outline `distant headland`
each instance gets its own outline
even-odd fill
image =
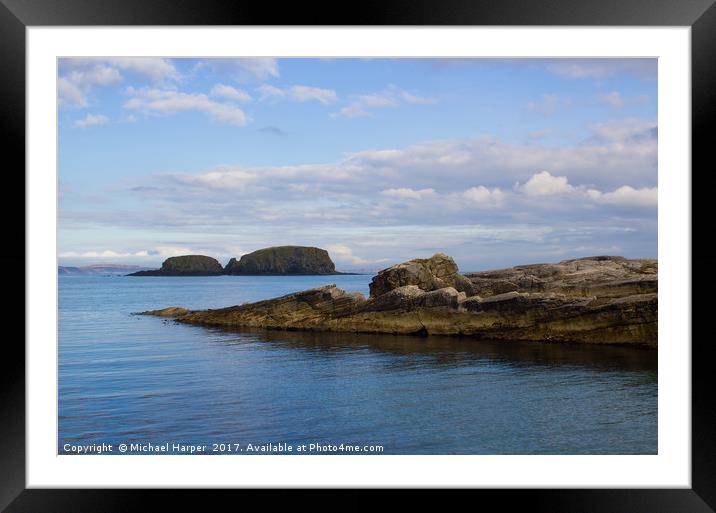
[[[232,257],[224,268],[215,258],[202,255],[188,255],[172,257],[165,260],[160,269],[156,270],[143,270],[129,274],[129,276],[203,276],[236,275],[330,275],[353,274],[336,271],[334,263],[326,250],[317,247],[295,246],[278,246],[261,249],[244,255],[238,260]]]
[[[99,276],[114,275],[127,275],[127,273],[148,270],[151,268],[145,266],[118,264],[94,264],[96,265],[78,266],[58,266],[58,275],[95,275]]]

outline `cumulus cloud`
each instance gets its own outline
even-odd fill
[[[328,244],[326,248],[333,260],[339,263],[347,263],[353,265],[365,265],[371,263],[371,261],[357,256],[353,254],[353,250],[348,246],[344,244]]]
[[[503,204],[505,194],[498,188],[489,189],[481,185],[482,186],[472,187],[464,191],[463,196],[472,203],[483,206],[497,206]]]
[[[401,199],[414,199],[419,200],[434,195],[436,191],[432,188],[428,188],[419,190],[401,187],[402,188],[392,188],[381,191],[381,194],[385,196]]]
[[[84,107],[88,105],[87,96],[95,87],[103,87],[119,83],[123,78],[121,71],[134,73],[155,82],[166,80],[177,80],[179,75],[173,63],[168,59],[149,57],[135,57],[131,58],[64,58],[59,60],[60,75],[58,79],[58,101],[61,106],[67,106]]]
[[[211,95],[226,98],[226,99],[241,102],[248,102],[252,100],[252,97],[246,92],[240,89],[234,88],[234,87],[219,83],[215,85],[212,89],[210,93]]]
[[[590,198],[599,203],[617,205],[656,207],[658,203],[658,191],[657,187],[637,189],[630,186],[625,185],[611,192],[603,193],[594,189],[588,189],[587,194]]]
[[[95,115],[91,114],[87,114],[84,118],[75,121],[74,125],[79,128],[87,128],[91,126],[95,126],[104,124],[108,122],[109,118],[103,115],[99,114]]]
[[[186,93],[174,90],[151,88],[136,89],[131,87],[127,91],[132,97],[124,105],[125,109],[151,114],[161,114],[165,115],[174,114],[185,111],[193,111],[202,112],[217,121],[244,127],[249,121],[249,118],[242,109],[233,105],[218,102],[211,99],[206,94],[194,93]]]
[[[104,86],[116,83],[121,80],[121,76],[117,69],[101,64],[99,64],[89,69],[75,70],[67,74],[64,78],[77,85],[84,86],[91,86],[95,85]]]
[[[543,146],[508,142],[492,136],[428,141],[402,148],[372,149],[349,154],[332,162],[281,166],[224,166],[192,172],[166,172],[126,183],[124,192],[142,203],[142,208],[61,209],[61,226],[67,228],[109,226],[143,230],[150,222],[152,230],[167,234],[193,234],[190,243],[167,244],[188,252],[223,256],[227,250],[216,240],[226,240],[245,248],[256,249],[271,243],[335,246],[331,252],[344,270],[373,268],[378,259],[388,258],[392,263],[442,250],[450,251],[457,259],[489,259],[505,266],[504,251],[525,255],[523,262],[574,255],[569,249],[620,246],[626,252],[634,248],[651,248],[655,240],[657,195],[655,123],[643,120],[621,120],[594,126],[590,136],[576,144]],[[132,252],[153,246],[132,247]],[[239,238],[235,227],[242,226]]]
[[[169,59],[154,57],[122,57],[120,58],[111,58],[106,60],[109,64],[118,68],[124,70],[142,75],[153,81],[158,82],[164,80],[178,80],[179,74],[175,66]]]
[[[523,186],[517,186],[529,196],[549,196],[567,193],[572,191],[573,187],[569,185],[567,177],[563,176],[552,176],[548,171],[542,171],[532,176]]]
[[[170,175],[173,179],[179,183],[194,186],[200,186],[212,189],[220,190],[243,191],[253,184],[260,180],[260,174],[253,170],[245,170],[241,168],[225,167],[220,168],[197,174],[178,174]]]
[[[293,201],[310,194],[342,201],[346,198],[382,198],[386,200],[424,200],[452,194],[454,200],[471,198],[498,205],[508,199],[508,191],[516,181],[524,194],[533,198],[571,191],[571,183],[586,184],[595,189],[609,191],[627,184],[637,189],[655,186],[657,149],[655,138],[650,135],[655,128],[654,123],[629,121],[595,126],[591,137],[575,145],[556,146],[510,143],[488,136],[463,139],[428,141],[401,149],[367,150],[346,155],[343,159],[326,163],[261,167],[239,166],[224,166],[192,173],[167,173],[154,178],[151,191],[152,197],[227,195],[235,202],[237,193],[251,194],[252,199],[280,197]],[[381,211],[378,205],[364,206],[368,212]]]
[[[167,258],[171,257],[197,253],[198,252],[188,247],[182,246],[163,246],[158,246],[151,250],[148,250],[147,253],[152,256],[158,256],[163,258]]]
[[[317,101],[325,105],[333,103],[337,100],[337,95],[335,91],[321,88],[302,85],[294,85],[284,89],[267,84],[263,84],[257,88],[261,101],[273,101],[281,99],[287,99],[298,102]]]
[[[350,103],[332,115],[335,117],[345,117],[350,118],[370,116],[373,109],[394,108],[404,103],[415,104],[428,104],[435,103],[436,99],[417,95],[393,86],[385,90],[376,93],[352,95]]]
[[[576,186],[569,184],[566,176],[552,176],[548,171],[542,171],[532,176],[524,185],[517,184],[515,189],[531,197],[569,195],[578,198],[591,200],[597,203],[614,205],[644,207],[657,206],[658,194],[657,187],[634,188],[627,185],[622,186],[611,192],[605,192],[582,185]]]

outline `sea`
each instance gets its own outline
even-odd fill
[[[257,454],[449,454],[657,454],[657,351],[624,347],[480,341],[471,338],[278,331],[227,330],[179,324],[174,320],[135,314],[145,310],[176,306],[198,309],[225,307],[270,298],[331,283],[349,291],[367,293],[371,275],[286,276],[147,277],[68,275],[59,276],[58,397],[58,454]]]

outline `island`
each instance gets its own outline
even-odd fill
[[[439,253],[429,258],[411,260],[380,271],[371,281],[369,298],[358,292],[346,292],[332,284],[267,300],[219,309],[193,310],[177,307],[146,311],[141,314],[173,318],[182,323],[240,329],[266,329],[428,335],[451,335],[472,337],[478,339],[603,344],[625,344],[650,348],[657,348],[658,318],[658,266],[656,260],[632,260],[616,256],[601,256],[567,260],[554,264],[536,264],[491,271],[461,274],[452,257]]]
[[[160,269],[150,270],[142,270],[127,275],[130,276],[207,276],[230,275],[329,275],[355,274],[336,271],[334,263],[326,250],[317,247],[295,246],[278,246],[261,249],[244,255],[238,260],[232,257],[223,269],[221,265],[215,258],[202,255],[187,255],[172,257],[165,260]]]
[[[167,258],[163,263],[162,267],[158,270],[138,271],[127,276],[213,276],[223,274],[223,269],[220,263],[214,258],[202,255],[185,255]]]
[[[336,272],[334,264],[326,250],[317,247],[295,246],[277,246],[258,250],[244,255],[238,260],[231,258],[224,269],[224,274],[233,275],[324,275],[343,274]]]

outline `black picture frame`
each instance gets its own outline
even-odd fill
[[[702,326],[710,304],[695,297],[700,290],[704,298],[714,279],[708,267],[716,259],[707,252],[708,238],[696,239],[697,229],[709,226],[711,217],[705,201],[697,203],[694,196],[714,191],[714,122],[716,118],[716,40],[716,0],[530,0],[467,0],[363,2],[353,10],[338,2],[324,7],[287,3],[277,10],[272,4],[245,1],[231,2],[208,0],[0,0],[0,60],[2,100],[0,104],[0,140],[5,158],[4,186],[15,192],[1,202],[6,237],[12,240],[0,257],[13,298],[5,309],[13,323],[25,312],[25,276],[15,270],[33,271],[25,267],[25,225],[17,221],[21,205],[6,199],[10,196],[24,203],[25,180],[20,170],[25,168],[25,29],[30,26],[145,25],[418,25],[690,26],[692,41],[692,274],[699,278],[692,282],[692,298],[682,298],[692,303],[692,327]],[[528,508],[532,511],[567,512],[625,511],[716,512],[716,402],[710,392],[716,389],[708,336],[692,337],[692,489],[573,489],[475,490],[482,504],[500,504],[500,509]],[[42,511],[140,511],[148,499],[162,499],[162,509],[172,508],[170,501],[188,507],[205,505],[209,494],[235,498],[236,491],[156,490],[109,490],[25,489],[25,352],[19,336],[4,339],[0,397],[0,507],[9,512]],[[252,497],[245,490],[240,492],[244,500]],[[350,503],[358,506],[362,498]],[[423,492],[413,491],[419,499]]]

